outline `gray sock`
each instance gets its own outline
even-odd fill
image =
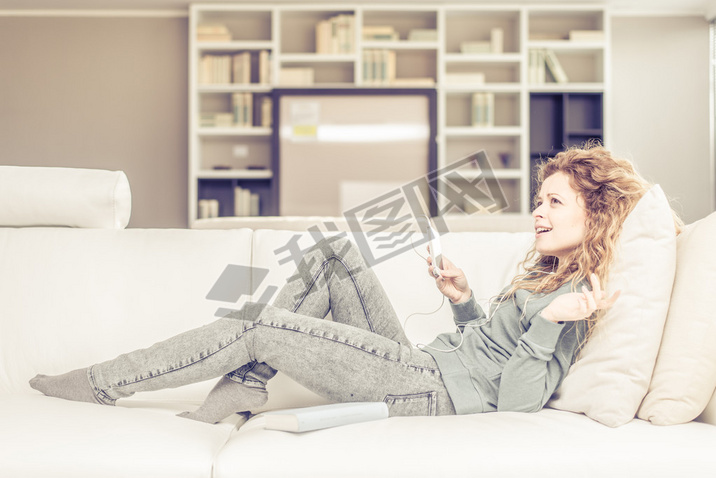
[[[252,388],[224,377],[223,376],[210,392],[201,406],[195,412],[184,412],[177,415],[178,416],[208,423],[216,423],[234,413],[250,411],[266,403],[268,396],[267,391],[262,388]]]
[[[39,375],[30,380],[30,386],[46,395],[69,400],[93,403],[101,403],[97,398],[87,376],[87,368],[83,368],[60,375],[53,376]]]

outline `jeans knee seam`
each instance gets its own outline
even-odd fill
[[[335,260],[339,262],[349,276],[358,296],[368,327],[371,332],[375,332],[375,328],[364,300],[363,294],[353,274],[350,269],[344,261],[343,258],[334,253],[330,256],[325,258],[316,274],[312,278],[310,285],[306,288],[304,293],[293,308],[292,312],[296,312],[303,302],[317,281],[320,274],[324,272],[329,262]]]

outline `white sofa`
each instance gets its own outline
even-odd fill
[[[215,381],[155,393],[138,394],[113,408],[46,397],[27,386],[36,373],[55,374],[104,360],[211,321],[219,308],[239,307],[247,300],[260,300],[285,281],[294,266],[278,250],[290,243],[297,231],[233,229],[225,230],[126,229],[131,195],[123,173],[0,167],[0,476],[11,478],[38,477],[249,477],[456,476],[523,477],[587,476],[716,477],[716,400],[693,404],[699,419],[662,427],[636,417],[619,426],[607,426],[584,414],[549,408],[533,414],[501,413],[451,417],[395,418],[300,434],[264,430],[260,414],[242,425],[238,414],[214,426],[174,416],[198,406]],[[454,232],[443,235],[443,251],[465,270],[478,297],[489,298],[510,280],[532,239],[532,233]],[[400,317],[436,310],[442,300],[417,253],[406,251],[374,265]],[[205,298],[229,263],[254,271],[243,295],[235,304]],[[315,405],[326,402],[279,374],[269,385],[270,399],[265,409]],[[436,333],[453,329],[447,303],[432,316],[411,316],[406,332],[413,342],[428,342]],[[709,398],[716,384],[716,369],[704,372],[695,364],[689,369],[710,385]],[[702,338],[714,335],[715,318],[695,335]],[[713,251],[704,268],[713,277],[716,262]],[[309,234],[303,233],[300,244],[305,248],[312,242]],[[260,270],[269,270],[265,279],[258,281]],[[97,187],[81,188],[74,181]],[[94,208],[79,207],[89,202],[96,204]],[[710,304],[714,299],[694,297]]]

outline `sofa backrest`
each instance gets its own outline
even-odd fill
[[[247,230],[202,231],[174,230],[34,228],[0,228],[0,388],[0,394],[28,390],[27,380],[37,373],[56,374],[111,358],[121,353],[149,345],[181,332],[210,322],[221,303],[205,298],[228,264],[250,267],[252,232]],[[178,393],[185,399],[203,399],[208,388],[202,385],[196,393]],[[176,391],[156,393],[155,398],[171,398]]]

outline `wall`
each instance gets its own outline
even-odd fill
[[[130,227],[187,227],[187,18],[48,18],[0,17],[0,164],[47,165],[120,169],[127,172],[133,189],[134,205]],[[701,17],[657,17],[635,18],[618,17],[613,20],[612,123],[608,146],[618,153],[633,157],[643,175],[661,184],[666,192],[680,203],[676,205],[688,223],[712,211],[708,122],[708,23]]]
[[[15,165],[84,167],[123,170],[127,173],[133,193],[133,209],[130,227],[186,227],[187,177],[187,135],[188,87],[187,76],[188,20],[184,18],[54,18],[0,17],[0,164]]]
[[[647,18],[616,17],[612,22],[612,98],[613,114],[609,147],[620,154],[631,158],[645,178],[660,184],[684,219],[688,223],[703,217],[713,210],[712,172],[710,168],[709,127],[709,36],[708,23],[703,17]]]

